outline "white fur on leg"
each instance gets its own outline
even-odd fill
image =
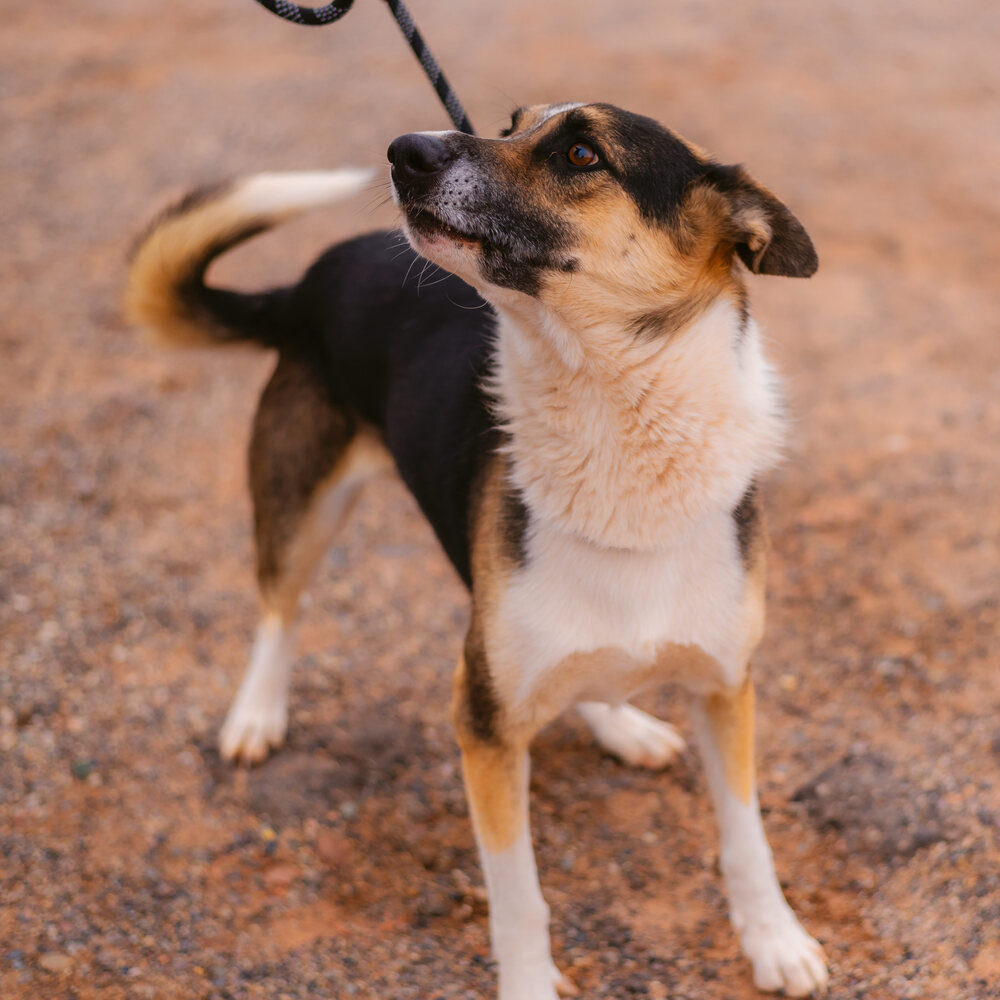
[[[529,831],[526,824],[513,845],[503,852],[481,851],[489,898],[492,949],[499,966],[499,1000],[555,1000],[558,992],[573,994],[575,990],[571,983],[561,975],[551,956],[548,926],[549,910],[541,894]]]
[[[752,961],[754,982],[758,989],[779,992],[794,997],[825,991],[828,976],[822,948],[801,926],[783,896],[775,874],[772,856],[762,827],[756,794],[745,804],[726,788],[718,811],[721,831],[720,863],[727,884],[733,924],[739,935],[743,952]]]
[[[560,973],[551,956],[548,925],[549,911],[541,892],[530,834],[527,809],[514,843],[503,851],[489,851],[480,843],[480,851],[488,893],[492,949],[499,966],[499,1000],[556,1000],[558,994],[575,995],[575,986]],[[526,797],[528,776],[525,764],[524,793]]]
[[[280,616],[271,614],[265,617],[259,626],[249,665],[220,733],[219,744],[221,756],[227,760],[251,763],[262,761],[272,748],[277,748],[284,742],[287,726],[288,690],[291,666],[294,656],[294,630],[286,626]]]
[[[801,926],[782,894],[761,820],[756,789],[745,803],[730,789],[725,776],[723,760],[703,710],[697,706],[693,716],[719,826],[721,839],[720,862],[729,898],[732,922],[740,938],[742,950],[752,963],[754,983],[761,990],[781,992],[793,998],[826,991],[828,974],[822,948]]]
[[[612,706],[598,702],[585,702],[578,705],[578,710],[590,727],[599,744],[608,752],[630,765],[658,769],[668,766],[685,748],[686,743],[675,727],[627,704]]]

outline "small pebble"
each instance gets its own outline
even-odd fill
[[[51,952],[42,954],[38,960],[39,967],[51,973],[59,974],[64,972],[71,968],[73,961],[70,956],[62,953]]]

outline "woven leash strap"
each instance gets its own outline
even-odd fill
[[[408,10],[401,0],[385,0],[400,28],[442,102],[451,120],[457,129],[468,134],[475,134],[474,129],[461,104],[416,27]],[[278,16],[291,22],[311,26],[330,24],[340,19],[351,9],[354,0],[343,0],[320,7],[304,7],[285,0],[255,0],[259,4]]]

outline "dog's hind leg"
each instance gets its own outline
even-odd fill
[[[318,369],[308,361],[282,356],[262,396],[254,423],[249,456],[250,485],[253,498],[258,580],[261,594],[262,614],[250,662],[219,736],[220,754],[227,760],[259,761],[283,742],[286,734],[290,672],[295,653],[295,634],[301,595],[351,507],[364,481],[387,464],[387,457],[374,432],[362,426],[352,414],[333,401]]]
[[[583,702],[576,707],[590,727],[597,741],[604,750],[630,765],[658,769],[665,767],[684,751],[686,743],[675,727],[628,704],[612,706],[601,702]]]

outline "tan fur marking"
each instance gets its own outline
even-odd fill
[[[735,303],[741,302],[746,292],[738,273],[732,266],[733,243],[728,240],[728,207],[721,195],[706,186],[693,187],[672,228],[651,225],[641,218],[631,198],[609,181],[579,204],[555,206],[581,235],[580,242],[568,251],[579,261],[578,273],[563,275],[557,272],[548,275],[543,300],[562,314],[577,312],[584,306],[588,318],[628,317],[635,323],[654,316],[659,333],[670,334],[685,328],[715,300],[724,296]]]
[[[759,269],[760,260],[767,248],[772,238],[772,227],[765,212],[761,206],[756,205],[736,206],[733,218],[735,224],[745,232],[746,243],[753,256],[753,263],[751,270],[755,272]]]
[[[235,184],[218,188],[204,197],[192,196],[162,213],[139,243],[131,263],[123,305],[126,320],[146,328],[152,340],[162,345],[195,346],[216,342],[211,326],[203,317],[191,317],[177,291],[196,271],[211,244],[232,242],[241,231],[250,231],[265,224],[263,219],[250,217],[234,197]]]
[[[482,591],[480,582],[486,582],[486,591],[491,595],[496,595],[510,571],[511,556],[504,538],[503,508],[505,495],[512,489],[509,473],[508,461],[503,453],[499,451],[489,457],[474,489],[473,506],[473,535],[471,559],[478,592]]]
[[[544,677],[511,720],[511,727],[524,739],[528,739],[573,704],[583,701],[600,701],[616,704],[641,691],[658,684],[679,683],[689,690],[702,693],[719,689],[727,682],[722,665],[698,646],[667,642],[658,646],[649,660],[638,661],[617,647],[610,647],[572,654],[547,671]]]
[[[392,461],[380,437],[374,430],[361,429],[352,440],[332,471],[316,488],[308,509],[297,526],[295,534],[283,555],[280,573],[276,579],[263,587],[262,602],[266,612],[278,614],[285,622],[294,621],[298,613],[299,600],[320,560],[325,554],[337,530],[353,509],[364,481],[392,467]],[[326,506],[335,491],[341,491],[340,503],[332,510]]]
[[[492,619],[496,606],[509,578],[511,567],[502,536],[501,512],[503,491],[507,488],[507,460],[502,454],[495,454],[487,460],[486,466],[477,481],[471,498],[472,538],[470,557],[474,584],[472,597],[474,616],[478,616],[485,625]]]
[[[475,744],[463,747],[462,758],[463,774],[477,832],[485,850],[492,852],[502,852],[512,845],[522,825],[527,803],[521,788],[522,783],[521,770],[524,766],[524,753],[505,746],[494,747]]]
[[[471,529],[472,537],[470,559],[474,584],[472,598],[474,615],[481,615],[484,622],[490,618],[509,575],[508,561],[504,556],[500,519],[502,490],[506,473],[506,463],[502,456],[494,455],[487,460],[486,466],[475,484],[470,502],[472,525]]]
[[[750,802],[755,782],[754,743],[754,711],[755,699],[753,681],[748,674],[741,687],[734,692],[718,693],[709,696],[705,703],[706,714],[722,758],[726,782],[731,791],[745,804]]]
[[[224,330],[184,292],[200,282],[205,268],[214,257],[244,239],[319,205],[336,202],[359,192],[372,174],[368,170],[342,170],[277,174],[260,174],[192,193],[162,213],[139,240],[133,252],[123,304],[127,320],[146,327],[157,342],[179,346],[203,345],[243,339],[245,331]]]
[[[766,528],[762,525],[759,532],[752,545],[744,586],[744,601],[745,627],[747,638],[743,651],[744,660],[748,662],[763,636],[765,624],[768,538]]]
[[[512,744],[506,741],[496,744],[486,744],[472,735],[467,715],[466,696],[465,658],[461,656],[456,667],[453,683],[453,719],[462,755],[463,774],[475,828],[486,851],[498,852],[510,847],[520,830],[527,807],[523,784],[522,770],[525,766],[526,743]]]
[[[545,172],[533,168],[534,149],[561,126],[561,113],[549,118],[549,106],[534,106],[520,111],[517,134],[494,145],[495,168],[515,182],[521,196],[563,220],[580,236],[579,242],[566,250],[578,264],[572,272],[547,274],[543,301],[560,315],[590,321],[631,316],[641,324],[648,317],[665,333],[684,328],[721,294],[737,302],[745,295],[739,273],[732,268],[731,209],[725,198],[708,184],[693,186],[673,226],[652,224],[641,218],[634,202],[609,175],[593,174],[585,191],[569,196],[560,186],[549,183]],[[607,129],[608,114],[600,108],[588,107],[585,112],[597,136]],[[708,158],[702,150],[682,139],[700,159]]]
[[[470,557],[473,581],[471,621],[466,639],[466,652],[473,651],[476,661],[470,665],[462,657],[455,675],[453,694],[453,717],[461,742],[463,735],[478,732],[484,740],[487,735],[503,742],[505,722],[504,701],[499,694],[490,659],[491,640],[496,640],[494,623],[499,600],[512,569],[510,545],[504,534],[507,529],[503,520],[504,493],[509,489],[506,459],[496,452],[486,460],[484,468],[474,483],[470,498],[471,542]]]

